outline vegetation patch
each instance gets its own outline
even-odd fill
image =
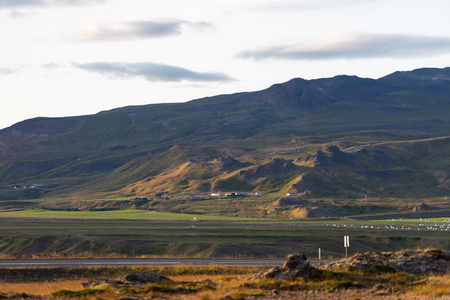
[[[85,289],[78,291],[61,290],[53,293],[52,296],[56,297],[60,297],[81,298],[86,296],[98,294],[103,293],[109,289],[106,287],[97,287],[95,288],[91,288]]]

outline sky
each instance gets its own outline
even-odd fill
[[[38,117],[59,117],[92,114],[105,110],[132,105],[180,102],[216,95],[259,90],[297,77],[308,79],[331,77],[344,74],[377,79],[398,70],[406,71],[424,67],[442,68],[450,66],[450,0],[202,0],[0,0],[0,129],[23,120]]]

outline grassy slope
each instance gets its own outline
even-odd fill
[[[364,79],[346,76],[310,81],[295,79],[259,92],[217,96],[179,104],[163,104],[115,109],[86,117],[54,119],[41,118],[27,121],[2,131],[0,135],[0,176],[4,191],[0,195],[0,199],[69,195],[92,196],[120,190],[120,194],[129,196],[169,191],[177,193],[233,189],[260,190],[268,192],[289,190],[296,179],[286,175],[260,180],[247,180],[239,174],[231,175],[205,163],[218,157],[231,156],[243,163],[252,163],[255,169],[277,157],[293,161],[325,145],[338,143],[342,148],[359,144],[433,137],[447,135],[450,121],[447,81],[436,81],[436,76],[448,76],[443,70],[433,70],[426,74],[417,71],[395,74],[379,80]],[[385,149],[399,163],[396,170],[388,169],[371,170],[370,174],[359,166],[342,168],[342,173],[338,170],[314,168],[300,172],[313,184],[308,188],[316,195],[354,197],[367,192],[380,195],[387,195],[394,192],[400,195],[441,195],[448,191],[447,174],[439,165],[447,165],[446,148],[437,148],[433,154],[419,147],[411,148],[401,145]],[[30,193],[11,193],[8,189],[13,184],[25,185],[35,181],[43,182],[49,189]],[[406,177],[401,169],[413,171],[412,180],[396,181],[391,178]],[[289,151],[289,141],[300,141],[301,145]],[[356,177],[355,182],[340,180],[345,177]],[[413,188],[419,182],[425,182],[423,189]]]
[[[356,162],[352,165],[332,162],[322,165],[316,162],[300,163],[303,167],[293,172],[279,172],[281,166],[263,167],[274,162],[269,157],[282,157],[292,162],[315,154],[310,144],[291,148],[288,144],[273,147],[267,146],[248,152],[241,150],[241,156],[234,156],[238,161],[254,164],[231,172],[223,171],[208,163],[208,158],[200,156],[198,151],[186,146],[182,156],[171,150],[160,156],[142,163],[132,171],[138,173],[134,178],[144,177],[142,181],[136,181],[118,193],[123,195],[150,196],[156,192],[189,193],[215,191],[240,191],[287,192],[296,184],[295,192],[312,191],[312,197],[360,197],[365,194],[382,197],[400,197],[417,198],[431,196],[445,196],[449,191],[448,155],[450,144],[449,137],[439,139],[396,142],[372,143],[377,151],[381,151],[379,156],[370,153],[349,155]],[[112,186],[116,181],[124,183],[131,181],[122,175],[122,168],[107,177],[103,180]],[[214,148],[214,153],[225,153],[229,148]],[[150,172],[155,169],[161,170],[159,175]],[[322,147],[319,143],[315,149]],[[265,169],[266,173],[259,171]],[[390,160],[387,164],[384,160]]]

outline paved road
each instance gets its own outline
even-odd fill
[[[184,264],[187,265],[250,265],[282,265],[285,260],[283,259],[190,259],[182,258],[178,259],[174,258],[159,258],[157,259],[6,259],[0,260],[0,268],[38,267],[78,267],[101,266],[145,266],[180,265]],[[322,262],[329,262],[332,260],[316,260],[310,260],[311,264],[316,264]]]

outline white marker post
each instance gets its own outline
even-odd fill
[[[344,245],[345,249],[346,257],[348,257],[347,249],[349,246],[349,236],[344,236]]]

